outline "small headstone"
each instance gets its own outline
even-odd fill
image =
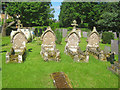
[[[100,38],[102,38],[102,32],[100,35]]]
[[[114,39],[117,39],[117,36],[116,32],[113,32],[114,36]]]
[[[66,37],[67,35],[67,29],[63,29],[62,32],[63,37]]]
[[[111,48],[109,46],[105,46],[104,49],[104,53],[106,53],[106,54],[110,52]]]
[[[111,51],[114,52],[116,53],[114,54],[118,54],[118,40],[111,40]]]
[[[80,38],[81,36],[81,31],[82,30],[78,29],[76,31],[78,34]]]
[[[113,32],[111,30],[107,32]]]
[[[87,37],[87,33],[89,32],[83,32],[83,37]]]

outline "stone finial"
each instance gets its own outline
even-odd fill
[[[51,27],[49,26],[48,25],[47,30],[51,30]]]
[[[96,31],[96,27],[94,25],[93,30],[95,33]]]
[[[76,19],[75,21],[74,19],[73,24],[70,24],[73,26],[73,30],[76,30],[76,26],[78,26]]]

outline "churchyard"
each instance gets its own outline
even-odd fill
[[[107,2],[85,2],[87,3],[81,2],[54,2],[6,2],[2,2],[2,14],[4,14],[4,19],[1,15],[1,19],[0,26],[1,24],[0,37],[0,59],[1,57],[0,64],[0,89],[3,88],[120,88],[119,82],[120,68],[120,57],[118,58],[120,51],[120,40],[119,23],[115,21],[119,21],[119,6],[120,2],[111,3]],[[51,7],[58,3],[58,5],[60,11],[57,20],[53,13],[57,15],[55,10],[54,12],[55,7]]]
[[[5,88],[55,88],[53,81],[50,75],[55,72],[64,72],[68,77],[70,81],[73,88],[117,88],[118,86],[118,76],[107,69],[110,65],[111,66],[110,62],[104,61],[100,61],[100,60],[95,58],[94,56],[90,54],[89,57],[89,61],[88,63],[82,62],[76,62],[69,56],[64,53],[65,46],[66,44],[64,36],[62,39],[62,43],[60,44],[56,44],[56,48],[60,51],[60,55],[61,59],[59,62],[53,61],[51,61],[45,62],[41,55],[40,56],[41,46],[42,42],[41,41],[38,45],[37,39],[33,38],[35,39],[33,41],[26,44],[27,50],[26,48],[27,56],[24,62],[22,63],[10,63],[6,64],[6,54],[7,50],[9,53],[12,46],[12,44],[10,41],[10,36],[7,36],[2,38],[2,42],[0,46],[2,46],[2,50],[0,53],[2,57],[2,87]],[[82,36],[80,39],[80,42],[79,47],[80,47],[82,51],[86,50],[87,42],[86,43],[87,38]],[[104,50],[104,47],[109,46],[107,47],[111,47],[111,44],[104,44],[100,43],[99,45],[102,50]],[[115,60],[118,60],[118,55],[115,55]],[[68,34],[70,32],[69,30]]]

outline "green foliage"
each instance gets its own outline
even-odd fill
[[[114,39],[114,34],[111,32],[103,32],[102,35],[102,41],[104,44],[108,44],[106,43],[110,44],[112,39]]]
[[[57,41],[56,39],[56,42],[57,44],[61,44],[62,40],[62,32],[61,32],[58,30],[55,31]]]
[[[67,30],[70,31],[74,28],[72,27],[68,27]]]
[[[10,18],[5,21],[8,23],[9,23],[15,20],[12,18]]]
[[[59,28],[59,22],[53,22],[50,26],[53,31],[57,28]]]
[[[92,29],[94,25],[95,26],[99,29],[97,30],[100,31],[105,30],[105,31],[109,30],[118,31],[120,27],[120,22],[119,24],[120,20],[120,13],[119,15],[120,11],[120,1],[118,5],[118,2],[110,2],[112,3],[106,2],[108,3],[104,2],[63,2],[60,9],[61,9],[59,17],[60,25],[60,27],[70,27],[73,20],[76,19],[77,23],[78,23],[78,27],[87,28],[88,28]]]
[[[107,27],[105,28],[108,29],[110,28],[114,30],[114,31],[117,31],[118,25],[119,27],[118,23],[118,19],[119,17],[118,16],[119,12],[118,3],[117,2],[115,3],[108,3],[107,2],[106,7],[100,16],[100,18],[96,23],[101,26],[103,27]],[[115,30],[115,29],[116,29],[117,30]]]
[[[24,26],[39,26],[46,25],[46,26],[50,24],[52,22],[51,18],[55,17],[54,16],[53,14],[53,10],[54,9],[50,8],[51,4],[51,2],[9,2],[7,5],[6,12],[7,10],[7,13],[15,19],[16,19],[16,15],[20,15],[20,19]]]

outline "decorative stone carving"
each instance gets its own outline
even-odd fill
[[[66,44],[64,53],[65,51],[66,54],[71,56],[74,60],[75,61],[80,62],[78,61],[83,61],[88,62],[89,58],[89,55],[88,57],[87,52],[83,52],[81,51],[79,46],[80,40],[80,38],[77,32],[76,31],[76,27],[77,25],[75,20],[74,19],[73,24],[70,25],[73,25],[73,29],[68,35],[65,40],[67,44]]]
[[[22,31],[17,31],[14,35],[12,39],[12,41],[13,45],[11,51],[6,53],[6,63],[11,62],[16,62],[20,63],[23,62],[24,54],[25,56],[26,46],[27,40],[24,34],[25,33],[20,32]]]
[[[41,38],[42,42],[41,49],[40,55],[41,54],[45,61],[53,60],[58,61],[60,60],[60,53],[58,49],[56,49],[56,44],[55,43],[56,37],[54,33],[49,26],[46,31],[42,34]]]

